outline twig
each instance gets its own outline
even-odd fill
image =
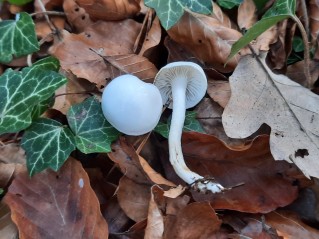
[[[39,12],[36,12],[29,14],[31,17],[42,14],[47,15],[52,15],[61,16],[65,16],[67,15],[63,12],[53,11],[43,11]]]
[[[47,14],[44,14],[44,16],[50,28],[53,32],[57,31],[57,30],[54,25],[50,20]],[[43,12],[47,12],[43,3],[42,0],[37,0],[42,11]]]
[[[308,36],[306,31],[303,25],[298,17],[294,15],[292,18],[297,24],[298,27],[301,33],[304,45],[304,73],[306,77],[307,85],[308,88],[310,88],[313,84],[311,75],[310,70],[310,52],[309,47]]]

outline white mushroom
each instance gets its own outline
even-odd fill
[[[162,99],[159,90],[152,84],[143,82],[138,78],[132,75],[126,74],[113,79],[106,87],[103,92],[101,105],[103,113],[109,123],[119,131],[128,135],[141,135],[153,130],[158,123],[162,112]]]
[[[207,78],[202,68],[197,64],[190,62],[175,62],[167,65],[160,70],[156,76],[154,84],[157,86],[161,93],[164,105],[171,100],[171,104],[167,106],[173,110],[169,134],[169,159],[177,175],[187,183],[202,192],[210,191],[216,193],[223,191],[225,188],[221,185],[209,179],[206,179],[198,174],[190,170],[185,163],[181,146],[181,139],[182,131],[185,119],[185,113],[186,109],[195,106],[205,95],[207,88]]]

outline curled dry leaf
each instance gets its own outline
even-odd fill
[[[119,20],[127,19],[127,18],[135,16],[140,10],[140,6],[139,4],[140,0],[99,0],[95,1],[89,0],[76,0],[77,4],[86,10],[92,19],[97,20],[102,20],[106,21]]]
[[[253,26],[257,21],[257,9],[255,4],[253,0],[244,0],[240,5],[238,8],[237,23],[240,29],[244,29],[246,30]]]
[[[225,187],[235,187],[230,190],[219,194],[203,194],[191,191],[195,200],[200,201],[204,200],[209,201],[214,209],[229,209],[239,211],[255,213],[268,212],[280,207],[288,205],[297,198],[298,190],[297,186],[294,186],[295,179],[288,176],[296,170],[293,166],[285,162],[278,162],[274,161],[269,150],[269,136],[261,136],[255,139],[252,143],[247,145],[239,150],[230,150],[223,142],[212,136],[193,132],[184,132],[182,139],[183,153],[187,164],[191,170],[208,177],[213,177]],[[164,165],[169,179],[176,183],[177,176],[172,174],[172,167],[167,163]],[[233,186],[240,185],[236,187]]]
[[[183,16],[178,23],[173,26],[168,32],[169,36],[175,41],[180,44],[188,50],[204,64],[212,67],[222,72],[229,72],[233,70],[237,64],[238,56],[233,58],[224,66],[231,49],[232,44],[238,40],[243,35],[237,31],[226,26],[221,22],[212,16],[208,16],[189,12],[185,12]]]
[[[57,173],[51,170],[47,170],[30,178],[26,172],[18,175],[13,181],[4,199],[6,204],[10,207],[12,214],[12,218],[19,230],[19,234],[20,238],[52,238],[52,234],[56,238],[108,238],[108,226],[101,214],[98,200],[90,185],[89,179],[81,164],[74,159],[70,158]]]
[[[232,92],[231,98],[224,111],[222,119],[225,131],[228,136],[234,138],[245,138],[257,131],[260,126],[265,123],[271,127],[270,144],[270,149],[273,156],[276,160],[285,160],[291,163],[295,163],[300,170],[308,177],[310,176],[319,177],[319,163],[318,159],[319,151],[319,143],[318,139],[319,130],[318,126],[319,100],[319,96],[313,93],[309,90],[294,82],[284,75],[276,75],[269,69],[265,62],[265,56],[257,59],[250,55],[241,58],[239,64],[231,77],[229,78]]]
[[[54,44],[50,49],[51,54],[52,54],[60,60],[61,67],[65,70],[69,70],[78,77],[86,79],[97,84],[98,88],[105,85],[105,79],[111,77],[111,73],[108,69],[103,60],[99,55],[90,49],[103,49],[103,55],[108,56],[131,54],[135,40],[140,29],[140,24],[128,18],[127,20],[115,22],[98,22],[86,28],[84,32],[80,34],[72,34],[66,31],[61,32],[62,39],[56,38]],[[108,28],[108,32],[104,30]]]
[[[271,225],[271,226],[277,230],[278,234],[286,239],[301,239],[299,238],[315,239],[319,238],[319,231],[307,225],[300,220],[296,214],[286,211],[275,211],[265,215],[266,223]]]
[[[319,32],[319,2],[316,0],[310,0],[308,9],[309,11],[309,22],[310,28],[311,40],[313,43],[317,40]]]
[[[63,1],[63,8],[66,15],[68,21],[71,25],[76,31],[76,32],[80,32],[84,31],[85,28],[93,24],[94,23],[91,19],[88,13],[86,13],[85,9],[81,8],[75,1],[76,0],[67,0]]]

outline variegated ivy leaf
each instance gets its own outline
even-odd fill
[[[75,148],[75,141],[74,136],[69,128],[54,120],[44,118],[40,118],[34,122],[25,132],[22,139],[22,148],[26,151],[27,161],[27,166],[29,173],[31,176],[48,168],[50,168],[56,171],[60,168],[67,159],[71,153]]]
[[[12,60],[13,56],[18,57],[32,53],[39,50],[39,46],[36,35],[35,31],[35,27],[34,23],[32,19],[27,13],[22,12],[17,14],[15,20],[6,20],[0,21],[0,62],[4,63],[8,63]]]
[[[32,123],[32,111],[36,105],[52,96],[56,89],[57,89],[62,85],[66,83],[67,79],[56,72],[59,68],[59,63],[55,58],[49,57],[39,61],[31,67],[27,67],[18,72],[11,69],[6,70],[3,75],[0,76],[0,135],[4,133],[12,133],[17,132],[26,128]]]
[[[110,125],[103,115],[100,103],[94,98],[96,97],[92,97],[87,99],[83,102],[77,105],[73,105],[67,113],[67,117],[69,125],[75,135],[76,146],[81,152],[86,153],[107,152],[111,151],[110,143],[118,137],[119,133],[114,127]]]
[[[206,133],[205,132],[202,127],[198,120],[196,118],[196,112],[190,111],[186,111],[185,120],[184,124],[183,131],[193,131],[202,133]],[[154,131],[162,135],[163,137],[168,138],[170,124],[162,123],[164,122],[159,122],[157,126],[155,127]],[[170,123],[170,118],[168,119],[169,123]]]
[[[212,0],[200,0],[202,1],[194,0],[144,0],[145,5],[152,8],[156,11],[157,16],[158,16],[163,27],[167,30],[179,21],[183,14],[185,9],[188,9],[194,12],[205,14],[210,14],[212,11]]]

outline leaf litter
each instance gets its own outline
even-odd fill
[[[186,10],[179,21],[167,31],[162,29],[159,23],[163,21],[140,1],[126,1],[104,0],[98,1],[80,0],[54,1],[42,1],[47,10],[63,9],[65,16],[49,16],[59,34],[54,34],[41,16],[35,18],[38,38],[46,42],[34,56],[40,58],[49,53],[57,57],[66,76],[70,79],[55,99],[54,112],[48,111],[44,114],[63,125],[67,124],[67,112],[73,107],[93,95],[97,98],[109,80],[124,73],[132,73],[151,83],[159,68],[169,62],[180,60],[192,61],[201,64],[209,78],[208,97],[195,109],[194,120],[202,125],[205,133],[184,132],[182,145],[187,163],[191,169],[203,175],[214,176],[217,181],[232,189],[221,194],[203,194],[190,190],[175,174],[168,162],[166,139],[155,132],[151,134],[146,145],[138,145],[148,136],[132,137],[123,136],[112,144],[109,153],[85,154],[76,149],[57,172],[48,169],[31,177],[27,176],[24,158],[18,149],[8,149],[13,138],[21,139],[21,135],[0,135],[0,174],[0,188],[4,188],[5,196],[0,205],[1,235],[15,236],[19,230],[19,238],[51,238],[50,234],[60,238],[89,238],[94,235],[98,238],[299,238],[318,238],[318,221],[310,225],[291,212],[279,210],[301,197],[300,191],[313,183],[299,171],[296,165],[307,175],[318,177],[317,154],[317,95],[285,77],[276,75],[273,69],[280,69],[286,75],[286,62],[291,51],[292,37],[298,33],[290,22],[279,23],[258,37],[251,47],[257,52],[269,51],[266,64],[263,59],[259,62],[246,48],[225,65],[232,46],[242,35],[242,29],[249,29],[263,16],[252,0],[245,0],[239,5],[237,19],[228,11],[213,2],[213,11],[204,15]],[[308,3],[311,44],[315,46],[315,37],[318,31],[316,0]],[[305,75],[295,73],[293,80],[302,83]],[[41,160],[45,163],[53,159],[55,155],[48,153]],[[271,129],[270,136],[260,134],[269,132],[263,128],[265,122]],[[34,1],[35,11],[42,11],[39,2]],[[168,119],[171,112],[166,110],[162,117]],[[85,153],[87,144],[78,142]],[[271,6],[272,1],[268,1],[264,11]],[[318,50],[314,47],[314,56],[318,56]],[[1,69],[6,69],[8,65],[1,65]],[[14,225],[9,219],[10,212]],[[4,154],[2,148],[10,152]],[[3,207],[5,202],[10,209]]]

